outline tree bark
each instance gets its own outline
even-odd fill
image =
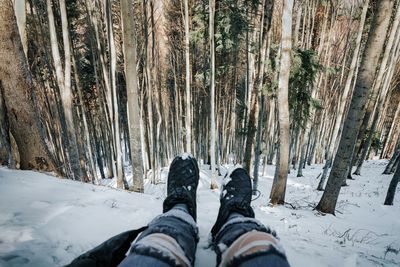
[[[185,77],[186,83],[186,95],[185,104],[186,110],[185,119],[186,141],[186,152],[190,153],[192,152],[191,143],[191,93],[190,82],[191,78],[190,69],[190,58],[189,49],[190,45],[189,40],[189,11],[188,0],[184,0],[185,16],[184,15],[185,35],[185,59],[186,79]]]
[[[270,196],[270,202],[273,204],[284,204],[287,179],[289,164],[289,129],[290,125],[289,120],[289,111],[288,94],[289,78],[291,62],[292,32],[292,15],[293,1],[289,0],[283,2],[282,25],[281,50],[281,56],[279,77],[278,86],[278,95],[279,139],[279,152],[273,184]]]
[[[92,183],[97,184],[99,184],[99,181],[96,169],[96,166],[93,159],[92,145],[90,135],[90,130],[88,126],[87,115],[88,115],[86,110],[85,109],[85,105],[82,94],[82,88],[78,73],[77,74],[78,70],[75,57],[74,55],[72,59],[73,61],[73,66],[75,71],[74,74],[79,102],[81,106],[82,113],[82,117],[84,129],[83,130],[85,137],[86,144],[87,148],[84,148],[88,150],[88,155],[87,157],[89,161],[91,171],[92,179]],[[100,172],[101,172],[103,177],[104,177],[104,172],[102,168],[102,162],[99,166]]]
[[[67,129],[68,141],[68,150],[71,167],[75,180],[81,179],[81,170],[79,160],[79,155],[74,121],[73,116],[73,97],[71,85],[71,52],[69,38],[69,31],[65,1],[66,0],[59,0],[62,26],[62,30],[64,50],[64,78],[63,87],[60,88],[63,107]],[[51,9],[51,5],[49,8]],[[55,36],[55,40],[57,40]]]
[[[352,82],[353,78],[356,68],[357,62],[359,58],[359,52],[361,45],[361,41],[366,17],[367,13],[369,0],[366,0],[364,4],[360,22],[360,26],[357,37],[356,42],[356,46],[353,55],[348,75],[346,81],[344,89],[340,99],[338,112],[335,123],[334,130],[331,136],[331,141],[328,150],[328,155],[319,184],[318,185],[317,190],[322,191],[327,177],[328,171],[332,164],[334,153],[336,146],[336,140],[340,140],[340,129],[343,122],[343,119],[346,113],[346,105],[348,97],[351,92]]]
[[[396,143],[395,150],[385,169],[383,173],[384,174],[390,174],[391,170],[393,167],[396,161],[400,154],[400,137],[399,137]]]
[[[388,79],[388,75],[391,71],[391,61],[388,66],[389,57],[391,54],[391,58],[394,59],[399,35],[398,27],[400,19],[400,7],[398,6],[391,28],[390,33],[388,40],[385,45],[385,50],[382,59],[380,63],[379,71],[374,81],[374,85],[371,93],[369,99],[366,110],[360,130],[358,136],[358,143],[361,143],[356,148],[357,154],[354,155],[354,161],[358,160],[357,165],[357,170],[352,174],[360,175],[361,165],[365,158],[366,154],[365,149],[369,149],[369,145],[363,141],[367,132],[367,129],[370,124],[371,116],[374,121],[374,112],[380,111],[381,108],[376,109],[376,105],[383,105],[383,100],[379,99],[383,96],[382,95],[386,96],[386,93],[382,93],[385,89],[384,85],[386,80]],[[372,133],[370,129],[368,136]],[[385,74],[386,76],[384,80]]]
[[[253,149],[254,139],[257,132],[262,130],[259,128],[257,129],[256,123],[258,123],[259,113],[259,103],[260,95],[262,91],[264,72],[266,57],[269,44],[267,40],[270,26],[270,18],[272,15],[273,3],[266,4],[266,0],[260,2],[261,13],[259,21],[258,40],[256,40],[258,46],[257,51],[257,61],[253,62],[255,66],[256,71],[254,79],[249,87],[252,88],[251,95],[250,108],[249,119],[247,129],[247,135],[245,147],[245,152],[243,161],[244,163],[244,167],[250,174],[251,166],[251,162]]]
[[[398,105],[396,109],[395,113],[393,117],[393,121],[392,121],[385,139],[384,139],[382,152],[381,154],[381,158],[385,158],[392,152],[394,142],[391,142],[392,144],[391,146],[390,144],[391,139],[392,141],[397,140],[396,135],[396,129],[398,128],[400,115],[400,105]],[[389,141],[389,145],[388,143]]]
[[[121,0],[121,14],[123,26],[123,37],[124,55],[125,73],[128,101],[128,113],[129,135],[131,160],[132,164],[133,186],[133,191],[138,192],[144,192],[143,177],[142,155],[141,146],[141,130],[139,99],[137,75],[136,66],[137,62],[136,49],[136,44],[134,18],[132,0]]]
[[[400,165],[398,166],[397,167],[396,171],[394,174],[389,186],[385,200],[384,205],[393,205],[393,201],[394,199],[397,186],[400,180]]]
[[[121,136],[119,108],[119,101],[117,89],[116,75],[117,61],[117,56],[116,51],[114,34],[112,16],[111,11],[111,4],[110,0],[106,0],[105,2],[107,25],[108,29],[107,31],[108,35],[108,39],[110,51],[110,78],[112,91],[112,95],[113,109],[112,107],[113,115],[113,122],[114,126],[113,130],[115,155],[117,180],[117,187],[123,190],[124,186],[124,176],[122,158]]]
[[[215,0],[209,0],[209,28],[210,50],[210,83],[211,107],[210,118],[211,116],[210,123],[210,141],[211,173],[211,181],[210,188],[214,189],[218,188],[216,181],[216,172],[215,174],[216,166],[216,158],[215,160],[216,152],[215,146],[216,142],[216,137],[215,114],[215,47],[214,26],[215,4]]]
[[[26,1],[24,0],[15,0],[14,4],[15,16],[16,14],[18,28],[25,56],[27,56],[28,48],[28,43],[26,27]]]
[[[261,91],[260,96],[260,103],[261,107],[259,116],[258,121],[256,138],[255,151],[255,160],[254,164],[253,181],[253,195],[257,195],[258,185],[258,176],[260,160],[261,152],[262,154],[261,147],[261,142],[264,114],[265,105],[265,101],[263,93]]]
[[[340,141],[339,146],[327,184],[325,191],[316,209],[326,213],[335,214],[335,209],[340,190],[343,183],[345,181],[351,159],[351,153],[354,149],[357,137],[368,96],[373,84],[376,69],[378,64],[379,58],[382,52],[388,26],[389,25],[391,9],[393,5],[393,1],[387,0],[381,0],[376,6],[366,46],[361,63],[362,68],[357,78],[355,88],[347,117],[344,123],[343,132]]]
[[[11,140],[10,136],[8,116],[6,106],[5,100],[3,96],[4,94],[4,90],[1,83],[0,84],[0,139],[0,146],[1,144],[0,153],[0,165],[3,164],[8,166],[9,168],[14,169],[16,168],[16,162],[12,154]]]
[[[21,169],[32,169],[48,171],[56,171],[53,160],[50,155],[44,141],[44,129],[37,115],[38,111],[34,91],[32,79],[23,50],[12,5],[12,1],[6,0],[0,0],[0,24],[3,28],[0,32],[0,82],[3,89],[3,95],[7,111],[9,115],[10,130],[17,144],[20,157],[20,165]]]

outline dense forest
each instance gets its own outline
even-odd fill
[[[223,164],[242,164],[252,176],[255,191],[260,173],[264,173],[267,165],[277,165],[270,197],[271,204],[284,204],[287,174],[294,171],[301,178],[303,169],[313,164],[325,164],[320,173],[318,190],[325,190],[316,210],[334,214],[339,192],[348,179],[356,179],[362,172],[363,163],[370,158],[390,159],[384,173],[393,174],[385,204],[392,204],[400,172],[400,130],[400,0],[219,0],[144,0],[140,1],[86,0],[0,0],[0,127],[0,161],[11,168],[31,169],[54,172],[63,177],[99,185],[101,180],[116,177],[120,188],[142,192],[144,178],[158,184],[161,171],[178,153],[190,152],[203,164],[209,164],[215,178]],[[133,184],[127,183],[126,174],[128,166],[132,166]],[[210,187],[214,188],[218,185],[212,180]]]

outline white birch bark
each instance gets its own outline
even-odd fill
[[[77,140],[73,115],[74,108],[73,103],[73,97],[71,85],[71,51],[69,37],[69,31],[65,1],[66,0],[59,0],[62,26],[63,39],[64,51],[64,88],[61,92],[61,96],[63,104],[68,134],[70,162],[72,170],[74,174],[76,180],[81,176],[81,170],[79,160],[79,153],[78,149]]]
[[[115,161],[116,161],[117,187],[121,189],[124,188],[124,179],[122,159],[121,135],[120,131],[119,118],[119,104],[117,91],[116,78],[116,64],[117,59],[115,43],[113,25],[111,14],[107,13],[109,14],[106,16],[108,28],[108,39],[110,51],[110,66],[112,97],[113,107],[112,111],[113,115],[114,135],[114,147],[116,156]],[[106,13],[111,11],[110,3],[109,0],[106,0],[105,6],[107,10],[106,9]]]
[[[60,87],[60,91],[64,91],[64,76],[63,72],[61,59],[60,54],[58,47],[58,40],[57,40],[55,24],[54,20],[54,16],[52,8],[52,4],[51,0],[47,0],[47,9],[49,24],[50,41],[53,60],[54,61],[54,65],[56,72],[56,78],[59,89]]]
[[[190,58],[189,49],[190,45],[189,40],[189,11],[188,0],[184,0],[185,16],[184,22],[185,28],[185,59],[186,67],[185,65],[186,71],[186,98],[185,102],[186,110],[185,119],[186,141],[186,152],[190,153],[192,152],[191,143],[191,93],[190,82],[191,78],[190,69]]]
[[[210,49],[210,64],[211,62],[210,71],[210,84],[211,106],[211,111],[210,140],[211,174],[211,182],[210,189],[217,189],[216,178],[216,161],[215,157],[216,153],[215,146],[216,139],[215,112],[215,48],[214,25],[215,3],[215,0],[209,0],[209,27]]]
[[[14,5],[14,11],[17,19],[17,23],[22,45],[25,56],[27,56],[28,44],[27,34],[26,29],[26,0],[15,0]]]
[[[400,28],[398,27],[400,18],[400,7],[397,7],[397,10],[388,41],[387,41],[384,53],[380,66],[379,71],[374,83],[375,91],[380,92],[378,99],[371,95],[369,101],[373,101],[374,107],[370,115],[374,114],[371,126],[369,130],[367,140],[364,144],[361,151],[361,155],[357,164],[357,168],[353,174],[360,175],[361,173],[361,169],[366,156],[371,144],[372,136],[375,132],[379,116],[384,107],[385,99],[388,94],[390,86],[390,81],[392,80],[395,61],[398,57],[397,53],[399,45],[400,37]],[[391,54],[391,59],[388,65],[389,57]]]
[[[361,44],[361,40],[363,31],[368,8],[369,0],[366,0],[364,4],[360,22],[360,26],[357,37],[356,42],[355,51],[354,51],[350,67],[343,92],[340,99],[339,104],[340,105],[337,114],[337,116],[331,137],[331,141],[328,150],[328,157],[324,167],[323,173],[320,180],[317,190],[323,190],[328,171],[332,164],[333,157],[337,142],[340,138],[339,132],[343,123],[346,107],[347,100],[351,92],[352,87],[352,83],[356,68],[359,57],[359,52]]]
[[[73,98],[71,86],[71,50],[69,42],[69,33],[67,16],[66,11],[65,0],[59,0],[62,26],[62,30],[64,50],[64,70],[62,65],[60,53],[58,47],[58,43],[51,0],[47,0],[47,6],[51,47],[55,70],[56,70],[56,79],[60,92],[64,114],[65,116],[66,128],[68,140],[68,152],[73,179],[81,179],[81,172],[79,160],[79,154],[77,145],[75,129],[73,117],[73,113],[72,98]]]
[[[0,36],[0,73],[0,84],[5,105],[6,111],[12,111],[13,116],[8,116],[10,131],[10,143],[13,147],[13,136],[20,156],[20,169],[33,169],[47,171],[54,171],[59,172],[59,168],[55,164],[52,156],[50,156],[48,148],[44,141],[44,131],[43,126],[37,115],[38,113],[37,106],[33,96],[35,96],[31,73],[24,54],[13,9],[12,1],[7,0],[0,0],[0,23],[1,27]]]
[[[82,90],[81,85],[77,71],[75,71],[74,74],[75,80],[77,84],[77,90],[79,101],[79,102],[82,106],[81,105],[82,111],[82,116],[83,120],[84,130],[86,145],[88,152],[88,157],[92,172],[92,183],[99,185],[99,179],[97,173],[96,166],[93,159],[93,155],[90,137],[89,129],[87,121],[87,113],[85,109],[85,106],[82,94]],[[72,57],[74,70],[77,70],[76,61],[74,57]]]
[[[355,87],[346,120],[344,121],[343,132],[341,136],[339,146],[327,184],[325,191],[316,209],[322,212],[334,214],[336,205],[341,187],[347,176],[349,166],[351,159],[351,155],[355,147],[358,131],[361,125],[363,114],[363,110],[372,87],[376,69],[382,52],[390,19],[391,10],[393,5],[393,1],[387,0],[383,0],[377,3],[372,21],[371,26],[361,64],[362,68],[357,78]]]
[[[281,48],[281,56],[279,77],[278,86],[278,96],[279,140],[279,151],[274,180],[270,196],[270,202],[273,204],[284,204],[286,186],[289,164],[289,111],[288,94],[289,78],[291,62],[292,34],[292,15],[293,1],[289,0],[283,2],[282,25]]]
[[[144,192],[143,179],[142,153],[141,151],[141,128],[140,115],[138,86],[136,65],[137,61],[136,48],[135,27],[133,19],[134,19],[132,0],[121,0],[121,12],[123,31],[123,43],[124,55],[125,75],[127,91],[128,105],[128,114],[129,134],[133,181],[133,191],[138,192]]]

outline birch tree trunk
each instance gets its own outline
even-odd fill
[[[389,185],[389,186],[385,200],[384,205],[393,205],[393,202],[396,191],[397,186],[400,180],[400,165],[398,165],[391,181]]]
[[[393,50],[397,50],[396,49],[398,41],[397,35],[399,22],[400,18],[400,10],[397,6],[397,10],[391,27],[390,34],[389,38],[385,45],[385,50],[382,59],[380,63],[379,71],[374,81],[374,85],[370,94],[368,103],[366,107],[366,111],[358,135],[358,140],[355,151],[356,152],[353,156],[353,162],[359,164],[363,159],[359,157],[362,151],[365,146],[364,140],[367,132],[367,128],[370,126],[370,122],[373,117],[374,112],[377,101],[383,86],[381,85],[384,75],[387,76],[390,71],[390,63],[388,64],[389,54],[390,56],[393,44],[395,44]],[[395,58],[395,51],[393,51],[393,54],[391,55],[391,59]],[[359,170],[353,174],[359,175]]]
[[[257,62],[253,62],[256,67],[256,74],[254,78],[251,82],[249,88],[251,87],[251,93],[250,110],[248,123],[247,128],[247,135],[245,147],[245,152],[243,161],[245,169],[250,173],[251,167],[251,162],[253,149],[254,139],[257,130],[258,131],[262,129],[257,129],[257,125],[259,113],[259,102],[260,94],[262,90],[264,70],[264,66],[265,56],[267,53],[267,31],[269,30],[269,19],[265,16],[271,16],[273,4],[267,5],[265,0],[264,0],[260,4],[261,13],[259,21],[256,18],[257,23],[259,23],[259,33],[257,43],[258,43],[257,52]],[[264,22],[266,18],[268,22],[264,23]],[[255,31],[254,36],[256,36],[257,31]],[[250,66],[254,65],[249,63]],[[265,14],[267,11],[267,15]]]
[[[120,132],[119,104],[117,91],[116,76],[116,71],[117,59],[114,36],[113,25],[111,10],[111,6],[110,0],[106,0],[105,4],[106,10],[106,15],[108,30],[108,39],[110,50],[110,67],[112,95],[113,108],[114,140],[114,145],[116,158],[115,159],[116,163],[117,183],[117,187],[121,189],[124,188],[124,177],[122,159],[121,135]]]
[[[289,0],[283,2],[282,25],[281,48],[281,55],[278,88],[278,99],[279,143],[278,147],[279,150],[274,179],[270,196],[270,202],[273,204],[284,204],[287,179],[289,164],[289,134],[290,129],[289,116],[288,88],[289,84],[289,78],[291,62],[292,34],[292,16],[293,0]]]
[[[261,152],[261,142],[264,114],[265,105],[265,101],[263,93],[261,91],[260,96],[260,107],[261,105],[260,113],[259,115],[257,128],[258,128],[256,136],[255,153],[254,171],[253,174],[253,195],[257,195],[258,185],[258,177],[259,167]]]
[[[71,167],[75,180],[81,179],[81,170],[79,160],[79,154],[75,129],[76,128],[74,123],[73,114],[74,107],[73,106],[73,97],[71,85],[71,51],[69,39],[69,30],[66,9],[65,0],[59,0],[62,26],[64,53],[64,88],[60,88],[67,129],[68,141],[68,150]]]
[[[382,52],[387,30],[390,20],[393,1],[387,0],[382,0],[377,3],[374,14],[366,46],[360,66],[362,67],[356,81],[356,85],[350,105],[348,114],[344,123],[343,130],[338,149],[328,181],[323,195],[316,209],[322,212],[334,214],[337,201],[341,187],[346,178],[348,172],[348,168],[351,160],[351,153],[354,149],[356,142],[357,136],[362,120],[364,107],[367,101],[369,93],[372,88],[376,69]]]
[[[356,42],[355,51],[354,51],[349,71],[346,81],[343,93],[341,95],[339,107],[335,124],[331,137],[331,141],[328,150],[328,155],[323,171],[320,181],[318,185],[317,190],[323,190],[324,186],[328,173],[328,171],[332,164],[335,149],[336,145],[336,140],[340,140],[339,132],[345,115],[347,99],[351,91],[352,83],[358,59],[359,59],[359,53],[364,26],[368,8],[369,0],[366,0],[364,4],[360,22],[360,26],[357,37]]]
[[[371,144],[372,137],[375,132],[381,110],[382,110],[385,102],[385,98],[389,90],[390,85],[393,75],[394,62],[397,57],[396,53],[398,44],[400,40],[400,30],[398,27],[400,19],[400,7],[398,6],[390,34],[387,42],[382,60],[380,64],[380,68],[376,78],[374,82],[374,86],[377,92],[381,91],[380,92],[378,99],[374,99],[372,95],[370,97],[369,104],[373,104],[374,111],[367,109],[366,113],[371,113],[364,116],[364,123],[368,124],[368,120],[370,116],[374,113],[374,114],[371,126],[368,132],[368,136],[366,140],[361,147],[361,154],[357,164],[357,168],[353,174],[357,175],[361,175],[361,169],[366,156]],[[391,61],[388,65],[389,55],[391,55]],[[385,79],[383,79],[385,73],[386,75]],[[366,121],[366,117],[368,117]]]
[[[185,119],[186,141],[186,152],[190,153],[192,152],[191,143],[191,93],[190,82],[191,78],[190,69],[190,58],[189,49],[190,45],[189,40],[189,13],[188,0],[184,0],[185,16],[184,22],[185,28],[185,60],[186,66],[185,64],[186,74],[186,99],[185,104],[186,110]]]
[[[10,130],[17,144],[20,157],[20,165],[21,169],[32,169],[48,171],[57,171],[52,158],[49,154],[44,139],[44,130],[42,125],[37,116],[38,112],[31,75],[23,50],[12,5],[12,1],[6,0],[0,0],[0,24],[3,28],[0,32],[0,85],[3,90],[3,96],[6,108],[8,113],[13,114],[9,116]]]
[[[395,150],[384,171],[383,174],[390,174],[392,169],[400,154],[400,136],[397,140],[395,148]]]
[[[390,140],[394,140],[396,135],[395,133],[397,128],[399,124],[398,122],[400,117],[400,105],[399,105],[396,110],[395,114],[393,118],[393,122],[391,124],[390,128],[383,146],[383,149],[381,154],[381,158],[385,158],[389,156],[387,155],[390,154],[391,150],[393,147],[386,143]]]
[[[92,147],[89,129],[87,119],[87,112],[85,109],[85,105],[82,94],[82,88],[78,73],[77,74],[78,71],[75,57],[73,55],[72,59],[74,71],[75,70],[74,74],[79,102],[81,104],[82,114],[83,123],[84,127],[84,131],[86,144],[86,148],[88,151],[88,157],[91,171],[92,179],[92,183],[97,184],[99,184],[99,180],[96,169],[96,166],[94,162],[93,157]],[[98,166],[101,172],[103,171],[102,166],[101,168],[102,164]]]
[[[209,28],[210,50],[210,88],[211,102],[210,136],[210,146],[211,168],[211,182],[210,189],[217,189],[216,178],[216,158],[215,160],[216,152],[215,145],[216,141],[216,137],[215,114],[215,47],[214,24],[215,4],[215,0],[209,0]]]
[[[0,84],[0,138],[0,143],[1,147],[0,149],[0,153],[5,153],[5,155],[0,155],[7,158],[0,158],[0,164],[4,164],[7,163],[8,168],[15,169],[16,167],[16,162],[12,154],[11,140],[10,136],[8,116],[5,100],[3,96],[4,94],[4,89],[1,83]]]
[[[50,42],[51,46],[52,56],[54,62],[54,66],[56,73],[56,78],[58,86],[60,90],[60,91],[64,91],[64,77],[60,53],[58,47],[58,42],[56,32],[54,16],[52,6],[52,2],[51,0],[47,0],[47,9],[49,25]]]
[[[134,16],[132,8],[132,0],[121,0],[121,13],[123,28],[123,36],[125,75],[127,91],[128,105],[128,113],[129,135],[133,181],[133,191],[138,192],[144,192],[143,179],[142,153],[141,150],[141,129],[139,99],[136,65],[137,61],[136,50],[135,26],[133,20]]]
[[[26,28],[26,0],[15,0],[14,7],[14,11],[17,19],[17,23],[20,36],[25,56],[27,56],[28,46],[28,42]]]

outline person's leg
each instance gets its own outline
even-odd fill
[[[260,266],[289,267],[289,265],[286,259],[285,253],[274,232],[267,228],[254,218],[242,217],[236,217],[238,218],[229,219],[218,234],[216,240],[218,243],[217,252],[220,258],[220,266],[242,266],[240,267]]]
[[[251,181],[246,171],[240,167],[227,174],[224,180],[221,196],[221,204],[217,220],[211,232],[214,246],[217,256],[217,263],[220,266],[239,266],[243,267],[260,266],[289,267],[284,251],[276,237],[276,233],[254,218],[254,212],[250,205],[252,193]]]
[[[187,212],[177,208],[174,208],[169,211],[155,218],[149,225],[148,229],[145,230],[132,245],[129,254],[120,265],[124,267],[131,266],[192,266],[194,262],[194,258],[196,247],[198,240],[198,229],[194,220],[191,215]]]
[[[164,213],[155,218],[149,225],[148,229],[143,232],[132,245],[129,254],[119,266],[125,267],[132,266],[194,266],[195,254],[198,238],[198,229],[196,223],[196,193],[199,177],[199,171],[197,161],[189,155],[183,155],[175,158],[171,164],[168,177],[167,194],[168,195],[163,204],[163,209]]]

